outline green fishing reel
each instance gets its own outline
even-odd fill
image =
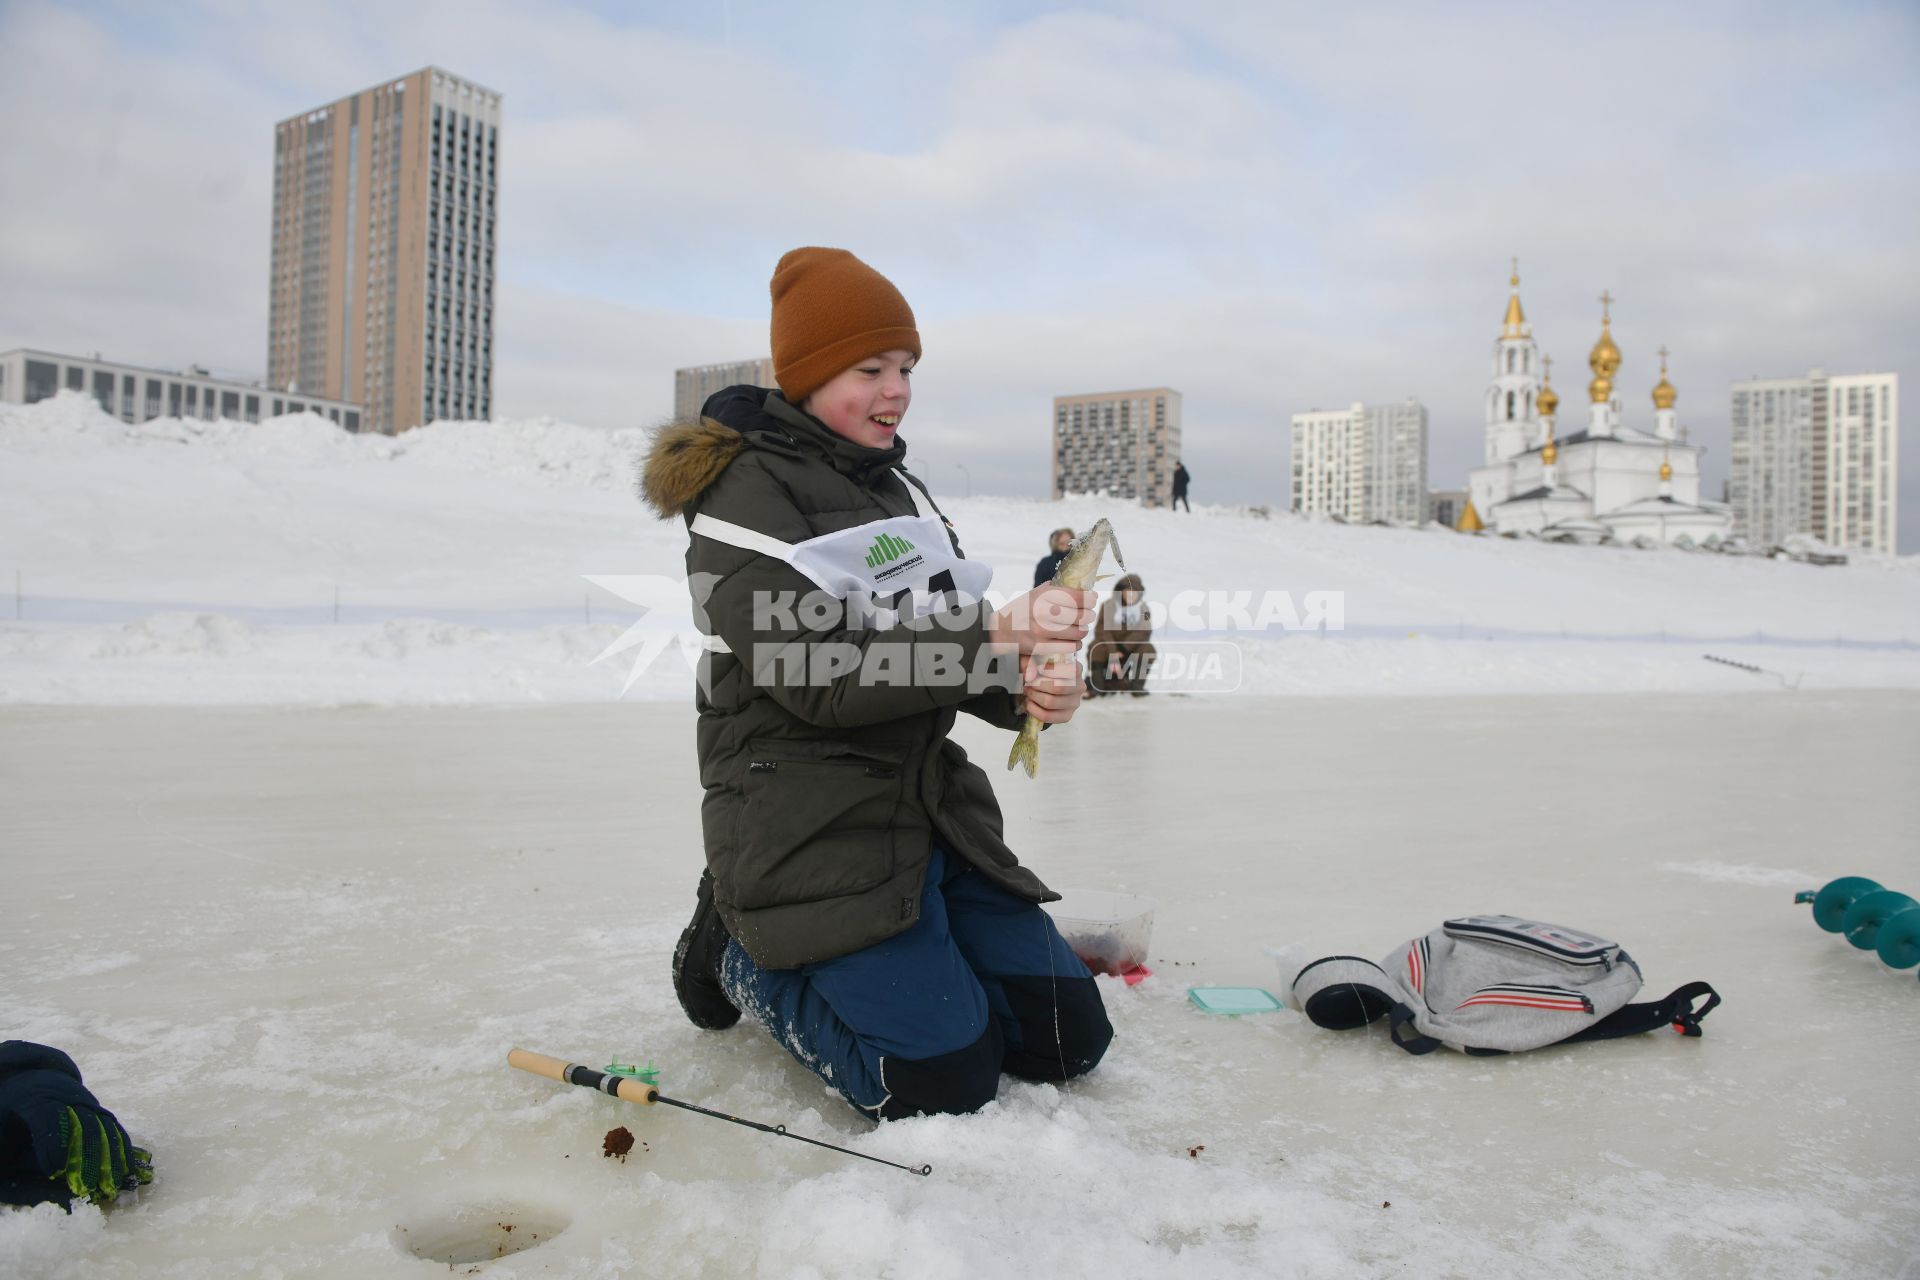
[[[1884,963],[1895,970],[1920,966],[1920,902],[1907,894],[1883,888],[1878,882],[1864,877],[1850,876],[1833,880],[1819,890],[1796,893],[1794,902],[1812,905],[1814,922],[1825,931],[1840,933],[1857,949],[1875,951]]]
[[[624,1064],[617,1062],[610,1062],[603,1070],[606,1074],[636,1079],[645,1084],[657,1087],[659,1083],[659,1069],[650,1062],[644,1067],[632,1064]]]

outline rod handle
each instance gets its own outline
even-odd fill
[[[563,1083],[596,1089],[629,1102],[644,1105],[654,1105],[657,1094],[655,1087],[632,1077],[613,1075],[547,1055],[516,1047],[509,1050],[508,1066]]]

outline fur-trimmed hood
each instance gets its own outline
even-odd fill
[[[656,432],[640,471],[639,484],[640,496],[663,520],[680,514],[724,472],[748,446],[744,434],[710,417],[696,421],[672,423]]]

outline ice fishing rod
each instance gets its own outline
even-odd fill
[[[782,1125],[768,1125],[665,1096],[652,1082],[631,1075],[602,1071],[517,1047],[509,1051],[507,1062],[511,1067],[563,1083],[596,1090],[625,1101],[643,1105],[663,1104],[881,1164],[921,1176],[931,1176],[932,1165],[909,1166],[790,1132]]]

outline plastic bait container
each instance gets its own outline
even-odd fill
[[[1060,901],[1044,904],[1070,949],[1096,974],[1123,975],[1144,965],[1148,953],[1155,904],[1151,898],[1112,891],[1065,889]]]
[[[1239,987],[1195,987],[1188,990],[1189,1000],[1199,1009],[1208,1013],[1231,1016],[1281,1011],[1285,1007],[1272,994],[1261,988]]]

